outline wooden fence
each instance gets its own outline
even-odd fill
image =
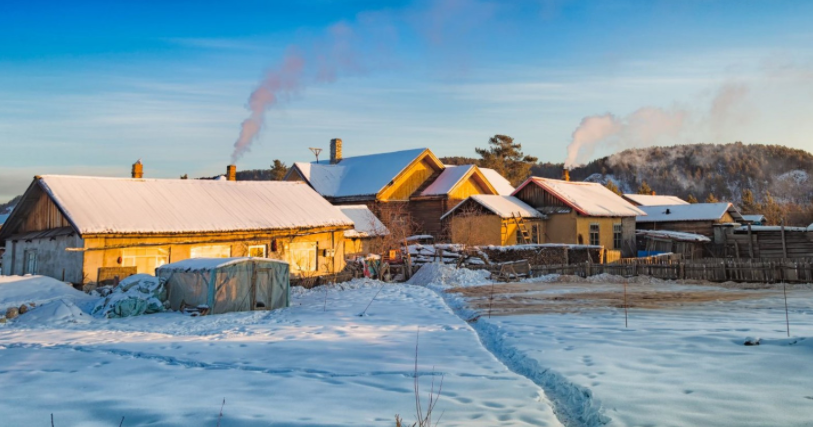
[[[631,259],[612,264],[601,264],[583,263],[571,265],[554,265],[532,266],[532,276],[539,276],[551,274],[574,275],[584,277],[606,274],[628,277],[647,276],[669,280],[691,279],[718,282],[732,281],[739,282],[790,282],[813,283],[813,258],[779,259],[709,259],[692,260],[648,258],[639,260]]]

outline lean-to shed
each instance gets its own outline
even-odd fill
[[[289,265],[285,262],[271,259],[241,257],[243,258],[205,258],[189,259],[161,266],[156,269],[156,275],[166,281],[170,306],[173,310],[179,310],[184,306],[209,306],[211,314],[219,314],[228,312],[275,309],[289,306],[290,296]]]

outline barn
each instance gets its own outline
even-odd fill
[[[120,178],[46,175],[36,177],[0,232],[0,240],[5,246],[3,275],[42,274],[76,284],[103,281],[115,275],[122,277],[137,273],[153,274],[157,266],[192,258],[260,257],[280,259],[289,262],[293,276],[311,276],[338,272],[344,268],[343,232],[352,228],[354,222],[305,184],[289,182]]]
[[[625,256],[630,257],[637,253],[635,238],[635,217],[645,215],[645,213],[602,185],[597,183],[531,177],[519,186],[512,195],[536,209],[547,217],[545,225],[544,243],[588,244],[604,246],[608,251],[609,259]]]

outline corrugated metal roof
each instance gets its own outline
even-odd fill
[[[654,206],[677,205],[685,205],[689,203],[675,196],[663,195],[652,195],[630,194],[624,194],[625,198],[640,206]]]
[[[308,186],[302,183],[270,181],[243,181],[237,182],[212,180],[148,179],[135,179],[48,175],[39,178],[39,184],[53,199],[81,234],[142,233],[174,233],[251,231],[329,226],[351,227],[353,222]]]
[[[638,218],[636,222],[662,222],[685,221],[716,221],[722,219],[726,212],[730,212],[734,218],[735,221],[742,220],[741,216],[731,203],[722,202],[720,203],[702,203],[681,205],[661,206],[642,206],[638,208],[645,212],[647,216]]]

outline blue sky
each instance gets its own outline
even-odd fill
[[[301,76],[280,101],[264,110],[264,127],[237,164],[240,169],[267,167],[276,157],[288,163],[312,159],[307,147],[327,147],[330,137],[343,138],[345,156],[427,146],[439,155],[474,155],[474,147],[485,145],[491,134],[513,135],[527,152],[545,161],[564,161],[572,135],[585,117],[610,114],[628,130],[595,142],[592,151],[581,152],[580,162],[630,146],[699,142],[734,142],[782,144],[810,150],[813,131],[813,27],[813,1],[542,1],[494,2],[463,0],[373,2],[369,1],[91,2],[45,2],[8,0],[0,3],[0,202],[21,193],[34,175],[50,173],[128,176],[130,164],[141,157],[148,177],[207,176],[222,173],[232,154],[242,121],[249,117],[248,97],[261,81],[293,53],[305,61]],[[649,106],[681,119],[680,132],[636,128],[636,110]],[[319,78],[324,67],[335,73],[331,79]]]

